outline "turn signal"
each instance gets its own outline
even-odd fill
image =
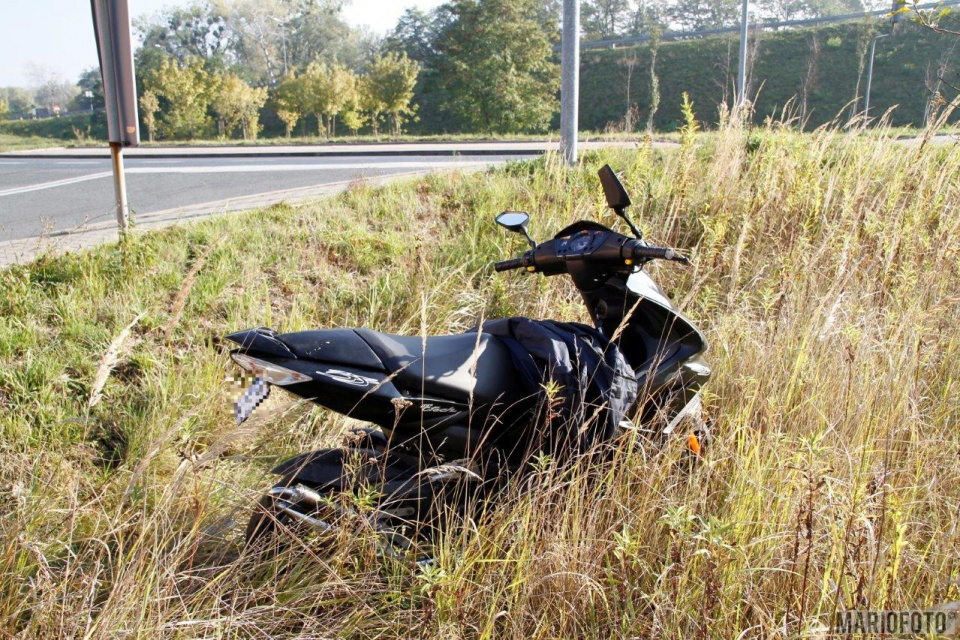
[[[691,433],[688,437],[688,445],[691,451],[698,457],[702,455],[701,445],[699,440],[695,434]]]

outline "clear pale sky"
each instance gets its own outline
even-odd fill
[[[56,71],[66,79],[74,80],[85,68],[97,65],[97,60],[89,0],[30,0],[18,2],[4,0],[5,7],[0,20],[0,86],[16,85],[25,86],[29,84],[28,65],[34,63]],[[367,25],[375,32],[383,33],[392,28],[406,7],[413,6],[428,9],[441,4],[443,0],[352,0],[343,11],[347,21],[355,25]],[[131,15],[135,17],[153,13],[166,6],[181,6],[189,4],[189,0],[129,0]]]

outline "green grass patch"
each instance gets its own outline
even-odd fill
[[[35,149],[67,146],[61,141],[54,138],[48,138],[37,136],[22,136],[0,132],[0,152],[21,151]]]
[[[731,637],[749,628],[759,635],[817,634],[837,608],[902,609],[960,599],[955,582],[960,487],[957,302],[960,298],[960,146],[900,146],[888,138],[729,129],[673,152],[644,148],[587,153],[580,167],[567,169],[553,156],[482,173],[441,174],[375,188],[357,184],[340,196],[299,207],[285,205],[134,236],[123,249],[113,244],[0,272],[0,590],[0,629],[5,635],[114,637],[118,635],[405,637]],[[476,525],[449,532],[433,569],[376,557],[371,532],[360,529],[327,547],[297,547],[277,564],[242,555],[240,537],[251,504],[272,479],[265,472],[280,457],[337,442],[351,420],[275,393],[248,425],[235,427],[228,406],[236,393],[222,335],[262,324],[284,331],[319,327],[364,326],[401,334],[461,332],[490,317],[515,314],[584,321],[582,303],[566,279],[492,273],[492,262],[523,251],[523,240],[498,230],[491,218],[505,208],[531,211],[533,236],[542,240],[578,217],[618,224],[604,208],[595,170],[607,161],[619,170],[636,203],[634,215],[652,241],[691,249],[695,267],[653,266],[654,276],[707,333],[715,376],[704,397],[717,439],[708,461],[690,476],[677,470],[678,447],[655,452],[628,438],[614,462],[598,469],[541,467],[532,492],[513,494]],[[109,371],[98,403],[91,399],[103,370]]]

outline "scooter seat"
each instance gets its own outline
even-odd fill
[[[473,398],[474,404],[512,404],[523,391],[523,385],[513,364],[509,350],[497,337],[482,333],[422,337],[390,335],[365,329],[356,329],[356,334],[360,336],[380,359],[388,372],[394,375],[394,384],[420,396],[435,396],[465,403]]]

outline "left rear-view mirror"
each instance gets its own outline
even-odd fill
[[[528,213],[513,211],[504,211],[495,218],[496,223],[510,231],[524,233],[527,229],[530,217]]]

